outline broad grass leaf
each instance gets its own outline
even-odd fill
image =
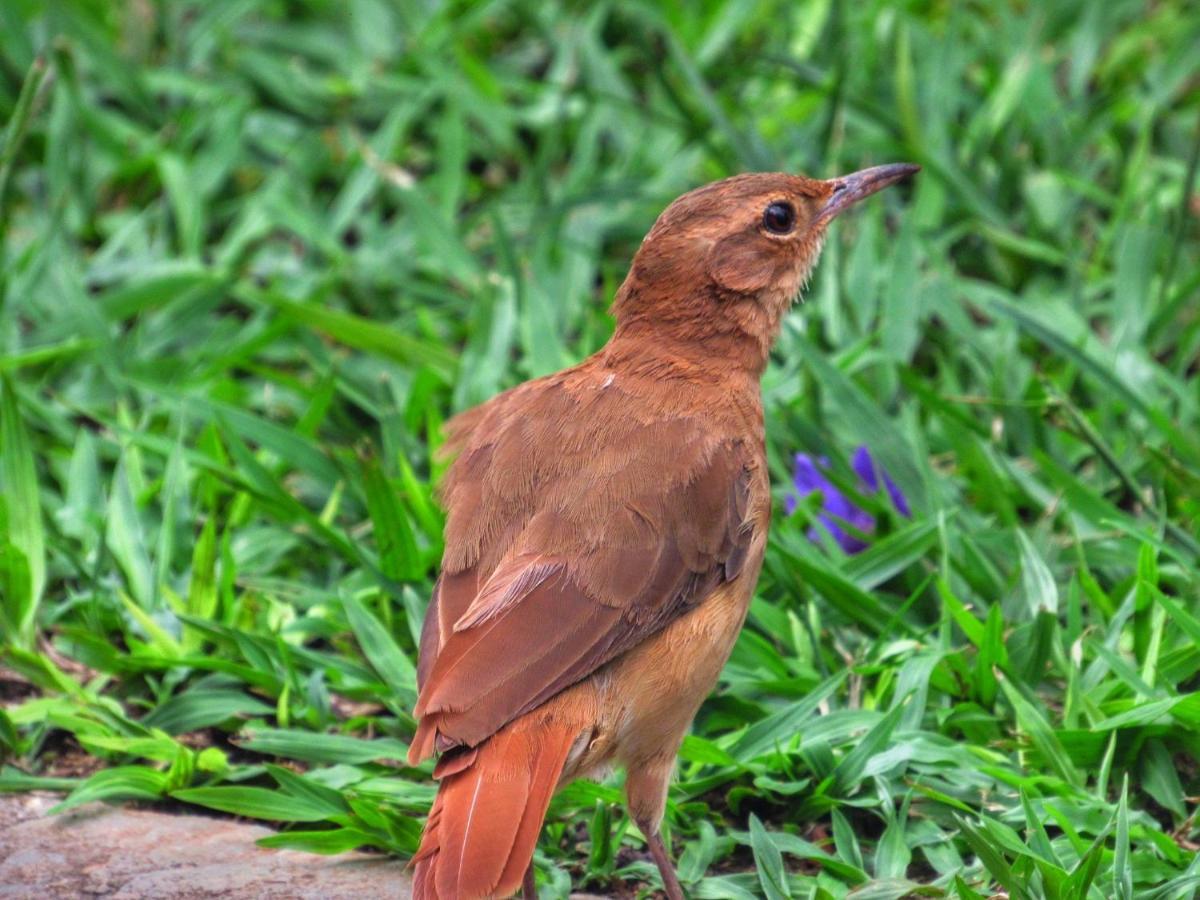
[[[38,607],[46,581],[45,541],[38,481],[31,442],[19,408],[16,390],[11,380],[5,375],[0,381],[0,488],[4,501],[4,529],[0,531],[0,545],[9,544],[18,551],[23,562],[21,570],[27,574],[27,589],[6,593],[5,606],[20,639],[28,644],[31,640]],[[22,579],[12,578],[14,588]]]
[[[739,760],[750,761],[764,754],[773,752],[777,747],[788,744],[817,710],[846,680],[848,673],[841,672],[831,676],[811,691],[802,699],[750,725],[730,749],[730,754]]]
[[[1112,868],[1112,896],[1117,900],[1133,900],[1133,873],[1131,855],[1128,797],[1129,792],[1128,775],[1122,785],[1121,797],[1118,804],[1113,863]]]
[[[272,821],[291,822],[308,822],[323,821],[331,815],[326,805],[278,791],[248,786],[222,786],[190,788],[173,791],[171,795],[174,799],[236,815]]]
[[[837,854],[843,861],[861,871],[864,869],[863,854],[858,838],[852,825],[840,808],[836,807],[830,811],[833,836]]]
[[[280,766],[267,764],[265,768],[283,791],[289,795],[309,803],[315,808],[323,808],[329,817],[350,813],[350,807],[339,791],[330,788],[302,775]]]
[[[195,686],[165,701],[150,712],[143,720],[146,725],[159,728],[170,734],[181,734],[221,724],[240,717],[274,713],[274,707],[238,689]]]
[[[337,855],[365,846],[379,846],[379,837],[355,828],[342,827],[316,831],[294,830],[268,836],[257,840],[256,845],[267,848],[291,850],[322,855]]]
[[[396,581],[415,580],[423,574],[424,566],[418,552],[415,538],[407,511],[400,502],[398,494],[383,472],[377,459],[367,458],[362,461],[361,467],[363,479],[362,488],[374,528],[381,569],[386,576]]]
[[[962,816],[956,814],[955,819],[963,838],[990,875],[1009,892],[1010,896],[1018,900],[1032,900],[1023,885],[1023,881],[1017,877],[1004,855],[995,844],[992,838]]]
[[[1023,530],[1017,530],[1016,536],[1021,564],[1021,574],[1022,594],[1025,600],[1027,617],[1031,619],[1035,618],[1043,610],[1053,614],[1058,613],[1058,592],[1054,578],[1044,559]]]
[[[135,277],[120,285],[104,291],[97,299],[98,308],[112,321],[124,321],[148,310],[172,304],[184,304],[207,296],[222,285],[222,276],[195,261],[165,261],[145,268]]]
[[[54,814],[86,803],[104,800],[151,801],[159,799],[167,788],[168,782],[167,773],[143,766],[118,766],[97,771],[76,787],[63,801],[51,808],[48,812]]]
[[[885,749],[905,710],[905,704],[899,701],[879,721],[846,755],[838,764],[832,774],[834,795],[841,795],[849,792],[858,785],[871,758]]]
[[[424,365],[444,378],[449,378],[454,371],[455,359],[453,354],[443,346],[416,338],[381,323],[370,321],[354,314],[317,304],[295,302],[276,293],[241,287],[234,294],[248,304],[274,308],[295,321],[318,330],[351,347],[385,357],[399,363]]]
[[[129,458],[123,453],[111,483],[107,516],[107,546],[124,574],[129,594],[140,609],[149,613],[157,609],[157,598],[140,512],[135,501],[129,477]]]
[[[334,764],[350,764],[369,763],[384,759],[401,760],[406,758],[408,748],[405,743],[393,738],[365,739],[349,735],[321,733],[305,729],[249,728],[234,737],[234,742],[241,748],[266,755],[317,763]]]
[[[939,577],[935,582],[935,586],[943,602],[943,608],[949,614],[949,618],[953,621],[970,641],[978,647],[982,645],[985,635],[984,625],[968,610],[943,577]]]
[[[999,683],[1007,699],[1014,709],[1019,726],[1029,737],[1032,743],[1057,775],[1070,785],[1081,786],[1083,782],[1080,774],[1073,764],[1043,712],[1031,703],[1007,678],[1000,676]]]
[[[81,779],[75,778],[31,775],[12,766],[6,765],[0,767],[0,793],[8,792],[38,790],[69,792],[80,784]]]
[[[871,591],[924,558],[937,543],[938,525],[936,519],[926,519],[913,522],[874,542],[865,550],[849,558],[842,567],[842,573],[864,591]]]
[[[375,615],[369,612],[356,597],[342,597],[341,602],[352,629],[365,656],[392,693],[394,702],[409,707],[416,700],[416,669],[409,656],[402,651]]]
[[[1186,818],[1187,812],[1184,802],[1185,795],[1173,757],[1161,740],[1153,739],[1146,742],[1139,758],[1140,787],[1171,813],[1177,822]]]
[[[756,815],[751,814],[749,821],[750,840],[761,887],[767,900],[786,900],[791,897],[786,871],[784,867],[781,853]]]

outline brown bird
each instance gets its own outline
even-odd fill
[[[457,900],[533,892],[532,856],[548,805],[558,786],[623,765],[629,813],[645,838],[670,899],[684,895],[658,830],[678,749],[702,700],[713,688],[741,627],[760,571],[771,512],[759,381],[783,317],[816,262],[830,221],[848,206],[919,169],[895,163],[824,181],[786,174],[744,174],[698,188],[671,203],[645,238],[614,301],[615,333],[604,348],[573,368],[520,385],[453,419],[447,426],[447,452],[457,455],[442,488],[447,517],[444,560],[421,633],[416,733],[408,756],[413,764],[440,751],[434,774],[441,784],[414,861],[414,898]]]

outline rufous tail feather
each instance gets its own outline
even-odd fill
[[[579,728],[568,724],[522,719],[514,721],[477,747],[452,752],[439,763],[440,787],[424,830],[419,848],[414,857],[413,900],[470,900],[511,895],[519,889],[537,843],[544,817]]]

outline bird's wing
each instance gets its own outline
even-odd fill
[[[661,629],[740,571],[752,537],[748,511],[754,462],[740,440],[715,435],[702,418],[654,410],[609,381],[575,372],[498,397],[495,408],[477,413],[446,483],[447,543],[442,573],[422,633],[414,759],[437,748],[474,744]]]

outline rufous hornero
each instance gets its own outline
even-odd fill
[[[918,171],[915,165],[893,163],[826,180],[776,173],[742,174],[695,189],[669,205],[646,236],[614,301],[615,333],[602,349],[572,368],[515,387],[448,422],[445,450],[454,457],[441,490],[447,515],[444,559],[421,634],[412,764],[440,752],[434,775],[441,783],[414,862],[413,898],[452,900],[534,893],[532,857],[551,797],[561,785],[623,765],[629,814],[644,837],[671,900],[684,896],[659,830],[678,749],[700,705],[715,684],[740,630],[760,572],[771,514],[760,380],[783,318],[818,259],[829,223],[847,206]]]

